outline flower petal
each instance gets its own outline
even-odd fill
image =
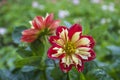
[[[51,14],[50,14],[46,17],[45,22],[46,25],[50,25],[52,23],[54,16],[52,12]]]
[[[59,26],[56,30],[56,35],[59,36],[60,36],[60,34],[62,31],[67,29],[68,31],[67,27],[63,26]]]
[[[83,71],[84,67],[83,60],[82,60],[80,56],[79,58],[79,56],[75,54],[76,56],[75,55],[76,59],[80,62],[78,64],[74,64],[74,65],[77,69],[79,72]]]
[[[73,64],[67,65],[67,64],[62,62],[62,60],[60,60],[59,64],[61,69],[63,72],[67,72],[72,69]]]
[[[93,50],[88,47],[80,47],[76,50],[75,54],[79,56],[79,58],[80,56],[82,60],[85,61],[89,61],[93,60],[96,56]]]
[[[74,24],[74,25],[70,27],[68,36],[69,36],[70,39],[72,39],[73,34],[77,32],[80,32],[82,35],[82,29],[81,25],[77,24]]]
[[[67,42],[69,40],[68,37],[68,29],[65,27],[62,26],[57,28],[57,32],[56,33],[58,37],[59,35],[59,38],[63,40],[65,42]]]
[[[22,33],[22,35],[37,35],[39,32],[39,30],[35,29],[26,29],[28,30],[24,30]]]
[[[92,49],[90,50],[89,51],[91,56],[89,58],[88,56],[88,61],[90,61],[94,59],[95,59],[96,55],[94,51]]]
[[[90,41],[87,37],[83,37],[75,43],[76,47],[83,46],[90,46]]]
[[[26,42],[30,43],[36,40],[37,37],[35,36],[27,35],[23,35],[20,40],[22,42]]]
[[[80,36],[80,32],[75,32],[72,37],[71,41],[74,43],[79,40]]]
[[[57,36],[50,36],[49,38],[49,42],[52,44],[56,44],[56,41],[60,38]]]
[[[78,65],[80,64],[76,65],[76,67],[78,71],[79,72],[83,71],[84,67],[84,65],[82,61],[82,65]]]
[[[71,56],[66,55],[60,60],[62,60],[61,63],[65,63],[68,67],[69,66],[74,63],[73,62],[73,61],[71,57]]]
[[[49,49],[47,53],[48,57],[53,59],[57,59],[61,58],[65,55],[62,48],[60,46],[56,45],[53,46]]]
[[[72,54],[72,56],[71,56],[73,61],[75,65],[79,65],[77,64],[82,65],[82,63],[81,58],[80,60],[76,54]]]
[[[95,41],[92,36],[81,36],[81,38],[88,38],[90,40],[89,47],[93,48],[95,44]]]
[[[54,20],[51,24],[49,28],[51,29],[55,29],[59,26],[60,20]]]
[[[35,29],[42,29],[44,24],[43,18],[40,16],[36,16],[32,22],[33,25]]]

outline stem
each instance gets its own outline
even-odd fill
[[[69,76],[69,72],[67,72],[67,79],[65,80],[70,80]]]
[[[86,80],[84,74],[81,72],[79,76],[80,80]]]

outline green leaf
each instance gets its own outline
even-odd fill
[[[14,42],[15,43],[19,44],[20,43],[20,39],[22,35],[22,33],[21,32],[26,29],[28,29],[24,26],[17,26],[19,27],[15,27],[15,29],[14,29],[12,34],[12,38]]]
[[[55,67],[51,72],[51,77],[55,80],[66,80],[67,75],[61,71],[59,67]]]
[[[89,71],[86,75],[87,80],[91,79],[92,80],[114,80],[106,73],[107,72],[102,69],[98,69],[100,68]]]
[[[39,56],[33,56],[31,57],[26,58],[19,60],[18,59],[15,63],[16,67],[22,67],[26,65],[29,65],[36,66],[40,65],[41,57]]]
[[[35,53],[35,55],[39,56],[43,56],[45,50],[44,47],[45,45],[41,42],[43,41],[38,40],[34,41],[33,43],[31,43],[30,47],[33,53]]]
[[[107,27],[105,26],[96,26],[98,27],[94,27],[89,33],[90,34],[98,41],[100,41],[101,37],[102,39],[104,34],[107,30]]]
[[[37,67],[31,66],[25,66],[20,70],[23,72],[28,72],[33,71],[37,69]]]
[[[69,76],[70,80],[86,80],[84,74],[82,72],[78,72],[76,68],[71,68],[73,69],[69,71]]]
[[[28,48],[21,47],[17,49],[17,51],[20,56],[26,58],[24,57],[29,57],[33,55],[32,51]]]
[[[70,80],[79,80],[80,79],[79,74],[79,73],[75,68],[71,68],[73,69],[69,71],[69,76]]]
[[[120,47],[119,46],[111,45],[112,46],[107,46],[107,50],[108,48],[113,54],[120,55],[119,52],[120,54]]]
[[[83,73],[86,74],[88,73],[86,72],[90,72],[88,71],[98,68],[98,66],[96,62],[95,61],[91,61],[89,62],[85,62],[84,66],[84,70]]]

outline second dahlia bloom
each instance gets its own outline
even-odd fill
[[[60,60],[59,64],[62,71],[67,72],[73,67],[71,66],[75,66],[79,72],[83,70],[84,66],[84,62],[93,60],[95,57],[96,56],[95,53],[92,48],[94,47],[95,43],[92,37],[90,36],[86,36],[82,35],[82,27],[78,24],[74,24],[74,25],[69,28],[71,29],[66,28],[68,27],[62,26],[58,27],[56,32],[56,36],[52,36],[49,38],[50,44],[51,42],[52,46],[48,51],[48,57],[54,59],[58,59]]]
[[[29,43],[34,41],[39,37],[41,32],[44,32],[45,35],[52,34],[57,27],[59,26],[59,22],[61,21],[57,20],[53,20],[54,16],[53,14],[51,14],[47,15],[44,19],[42,16],[37,16],[31,21],[30,22],[30,23],[32,27],[29,29],[23,31],[22,34],[21,41],[24,42],[29,42]]]

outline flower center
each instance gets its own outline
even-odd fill
[[[75,45],[71,42],[67,42],[64,49],[65,49],[66,54],[69,54],[67,55],[75,53],[75,49],[76,49]]]

